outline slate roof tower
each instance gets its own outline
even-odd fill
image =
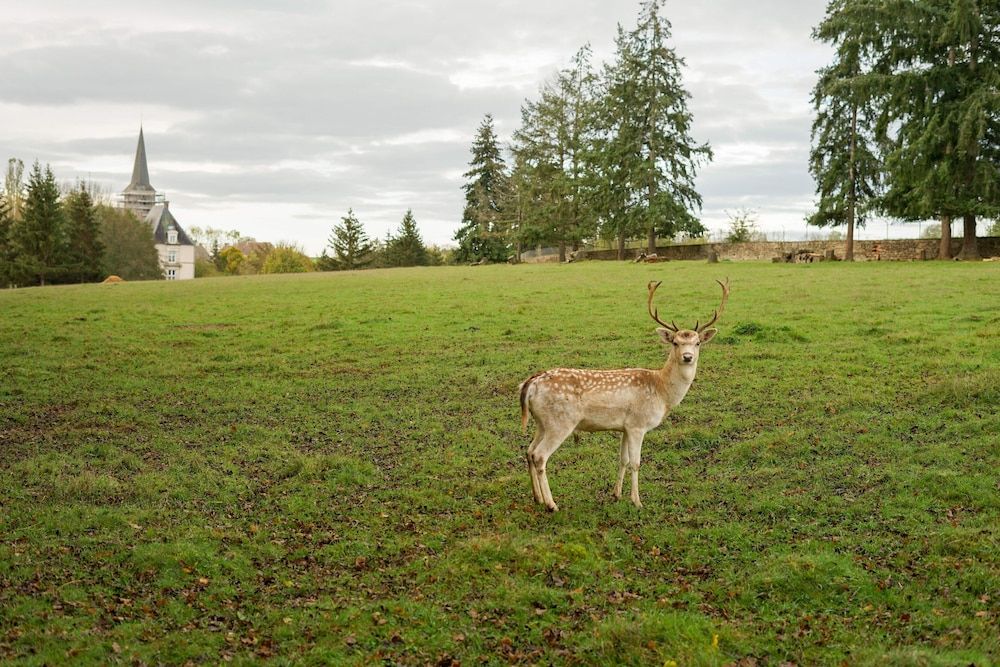
[[[150,183],[143,132],[141,126],[139,136],[131,180],[127,187],[122,191],[118,198],[120,206],[133,212],[137,218],[150,226],[165,278],[169,280],[180,280],[194,278],[194,266],[195,250],[193,242],[169,210],[169,203],[163,194],[156,191]]]
[[[133,210],[139,219],[144,219],[149,212],[157,202],[157,194],[150,182],[142,127],[140,131],[131,181],[122,193],[121,202],[124,207]]]

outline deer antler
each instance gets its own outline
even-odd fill
[[[695,329],[699,334],[713,325],[724,311],[725,306],[729,296],[729,279],[727,278],[725,283],[717,280],[715,281],[722,287],[723,293],[721,304],[717,310],[715,310],[713,317],[704,325],[700,326],[696,323]]]
[[[647,306],[650,316],[659,324],[665,328],[675,333],[680,329],[672,321],[669,325],[658,318],[658,310],[653,308],[652,303],[653,297],[656,290],[663,281],[658,281],[656,282],[650,281],[647,286],[648,292]]]

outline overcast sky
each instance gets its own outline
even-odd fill
[[[485,113],[493,113],[500,137],[507,141],[519,122],[519,106],[581,46],[590,42],[599,61],[610,57],[617,23],[634,27],[638,0],[350,1],[251,2],[247,0],[179,1],[159,4],[94,0],[84,3],[0,0],[0,57],[3,63],[0,95],[0,156],[50,163],[60,181],[87,177],[117,193],[129,182],[140,120],[144,127],[151,183],[170,200],[172,211],[183,226],[216,226],[271,241],[291,240],[318,255],[333,225],[351,206],[373,236],[384,237],[411,207],[427,243],[448,243],[459,224],[463,203],[461,174],[467,169],[471,140]],[[683,81],[692,95],[693,137],[711,143],[716,159],[699,174],[697,185],[704,199],[703,220],[713,230],[726,226],[726,210],[756,208],[764,230],[800,232],[813,201],[813,184],[807,169],[811,117],[810,96],[816,69],[828,63],[831,51],[810,39],[810,31],[823,18],[825,0],[712,0],[691,3],[674,0],[666,5],[676,51],[687,61]]]

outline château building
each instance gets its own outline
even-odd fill
[[[167,280],[182,280],[194,278],[195,246],[169,210],[169,204],[163,193],[159,193],[151,186],[149,176],[142,127],[140,131],[131,181],[119,197],[119,205],[134,212],[138,218],[152,227],[161,267]]]

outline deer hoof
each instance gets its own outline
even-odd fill
[[[641,509],[643,508],[643,504],[642,503],[639,499],[633,499],[632,501],[634,505],[637,509]]]
[[[555,503],[551,503],[553,504],[547,505],[548,510],[553,513],[558,512],[558,507]]]

